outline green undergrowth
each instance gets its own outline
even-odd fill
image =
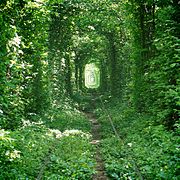
[[[109,121],[108,122],[107,116],[104,112],[99,109],[96,109],[96,113],[99,117],[99,121],[102,127],[102,138],[101,149],[105,163],[105,167],[108,175],[111,179],[135,179],[133,180],[142,179],[150,179],[154,180],[158,179],[175,180],[180,178],[179,165],[179,137],[177,136],[177,132],[172,132],[166,131],[163,125],[153,125],[154,119],[150,115],[140,114],[136,113],[135,111],[127,106],[123,106],[119,104],[111,104],[107,106],[107,109],[112,118],[114,124],[120,137],[120,140],[115,136]]]
[[[95,160],[93,158],[93,148],[90,143],[91,139],[91,135],[89,133],[90,129],[90,125],[82,114],[74,111],[61,113],[57,111],[56,112],[47,114],[41,121],[32,122],[28,121],[24,121],[23,125],[24,126],[15,131],[6,131],[0,128],[0,180],[8,179],[9,180],[13,179],[16,180],[29,180],[39,178],[53,180],[63,180],[90,179],[94,173]]]
[[[48,128],[58,129],[62,131],[63,131],[67,129],[76,129],[83,130],[85,132],[90,132],[91,127],[90,122],[86,119],[84,115],[83,114],[76,110],[70,110],[64,111],[60,113],[59,114],[59,110],[55,110],[48,112],[44,117],[46,125],[46,126],[50,127]]]

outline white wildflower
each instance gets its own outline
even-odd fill
[[[6,151],[5,155],[8,156],[9,156],[10,152],[9,150],[7,151]]]
[[[0,138],[1,138],[10,133],[10,132],[3,130],[5,129],[0,129]]]
[[[92,26],[88,26],[89,29],[94,30],[96,29]]]
[[[28,120],[23,120],[22,122],[24,127],[32,125],[30,124],[32,123]]]
[[[0,114],[3,114],[3,112],[0,108]]]
[[[46,133],[46,135],[51,136],[55,136],[57,138],[61,138],[62,136],[62,135],[61,131],[60,131],[56,129],[49,129],[49,132],[51,133]]]
[[[130,143],[126,144],[130,147],[132,147],[132,143]]]
[[[67,130],[63,132],[63,136],[71,136],[78,135],[82,137],[84,137],[88,139],[92,136],[91,135],[87,133],[85,133],[80,130],[77,130],[73,129],[71,130]]]
[[[20,158],[20,154],[21,152],[17,150],[15,150],[11,152],[9,150],[7,151],[6,151],[5,155],[8,156],[9,160],[12,161],[17,158]]]

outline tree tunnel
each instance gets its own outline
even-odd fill
[[[75,94],[80,92],[82,96],[93,93],[95,89],[102,95],[107,95],[130,104],[139,112],[150,112],[154,115],[158,115],[157,119],[167,123],[169,127],[175,124],[178,117],[179,102],[178,93],[179,78],[178,74],[179,60],[179,5],[177,0],[169,0],[163,4],[163,0],[159,1],[151,0],[146,1],[132,0],[124,0],[120,1],[110,0],[40,0],[28,1],[12,0],[4,1],[0,3],[1,14],[0,16],[1,32],[2,36],[1,41],[1,55],[0,67],[1,65],[0,108],[4,113],[3,117],[9,117],[1,124],[6,124],[6,126],[16,126],[21,122],[21,118],[33,113],[38,114],[43,113],[46,109],[55,107],[57,105],[63,107],[64,103],[71,101]],[[97,88],[87,88],[85,83],[86,79],[84,73],[86,64],[94,63],[98,66],[100,73],[100,86]],[[23,103],[17,106],[17,102]],[[17,118],[17,121],[12,120]]]
[[[179,76],[180,58],[180,0],[31,0],[0,0],[0,180],[7,179],[67,179],[108,179],[101,176],[106,173],[110,179],[179,179],[179,138],[180,126],[179,122],[180,108],[180,80]]]
[[[66,2],[54,5],[54,12],[51,16],[52,21],[50,26],[49,41],[50,52],[49,53],[49,63],[51,67],[52,78],[51,87],[54,95],[60,97],[60,100],[64,101],[64,97],[71,97],[78,92],[82,92],[84,94],[91,92],[95,90],[102,94],[107,94],[114,96],[122,97],[123,89],[123,85],[125,85],[125,75],[122,74],[125,70],[124,62],[125,60],[123,54],[125,53],[124,48],[124,29],[120,29],[118,15],[114,14],[107,15],[105,12],[98,9],[90,10],[88,6],[84,7],[79,7],[78,4],[70,4]],[[97,68],[95,75],[87,69],[91,67]],[[95,15],[91,13],[91,11],[100,12],[95,19]],[[114,20],[113,25],[108,19]],[[106,6],[107,10],[113,8]],[[78,10],[79,14],[76,14]]]
[[[149,85],[151,81],[155,84],[156,81],[151,70],[157,71],[155,63],[159,66],[158,61],[151,64],[150,59],[155,57],[156,51],[154,47],[157,42],[151,43],[154,41],[155,21],[154,17],[155,9],[154,4],[143,4],[136,2],[136,6],[127,3],[110,1],[108,3],[91,1],[84,1],[80,4],[76,1],[64,1],[53,5],[51,16],[49,35],[49,60],[50,84],[52,100],[56,100],[63,103],[66,98],[71,98],[78,92],[84,95],[89,93],[93,93],[93,89],[87,88],[86,83],[86,79],[84,75],[85,65],[91,63],[92,58],[94,63],[98,65],[100,72],[100,85],[96,90],[103,95],[107,95],[117,99],[122,102],[124,97],[127,101],[134,105],[137,111],[142,112],[149,107],[145,99],[149,99],[147,102],[154,102],[158,99],[154,97],[154,91],[156,92],[156,85],[154,85],[154,90]],[[160,77],[164,84],[172,83],[172,88],[176,77],[163,77],[163,71]],[[173,111],[170,116],[176,119],[177,113]],[[166,106],[165,101],[163,103],[156,108]],[[148,94],[152,94],[153,100],[150,99]],[[126,12],[132,11],[130,17]],[[160,97],[161,91],[157,90]],[[129,7],[129,11],[126,11],[127,7]],[[134,17],[134,21],[130,20]],[[172,67],[169,63],[168,67]]]

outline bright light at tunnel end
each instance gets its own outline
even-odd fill
[[[100,71],[96,64],[94,63],[89,63],[91,64],[86,64],[85,67],[85,86],[88,88],[93,89],[97,89],[100,85]]]

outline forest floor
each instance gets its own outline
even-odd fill
[[[91,145],[92,143],[95,147],[96,152],[95,153],[95,159],[97,164],[96,167],[96,171],[97,173],[93,176],[93,180],[108,180],[105,170],[104,165],[104,163],[102,159],[100,150],[99,146],[101,139],[100,130],[101,132],[101,127],[97,120],[92,113],[86,113],[86,114],[88,118],[91,123],[92,127],[91,131],[92,135],[92,140]]]
[[[67,180],[78,179],[87,180],[130,179],[148,179],[152,180],[159,179],[171,179],[176,180],[180,179],[179,172],[179,136],[174,133],[166,131],[162,125],[152,125],[152,118],[148,115],[138,114],[132,109],[127,108],[126,105],[119,104],[113,105],[112,104],[106,105],[108,114],[110,114],[115,127],[118,133],[124,139],[122,144],[115,135],[110,123],[107,118],[107,113],[104,113],[100,105],[95,107],[95,103],[91,102],[91,106],[82,111],[78,111],[70,108],[60,112],[57,108],[44,114],[43,118],[36,119],[36,121],[24,121],[22,127],[14,131],[0,129],[0,180],[7,179],[7,180],[16,179],[52,179]]]

